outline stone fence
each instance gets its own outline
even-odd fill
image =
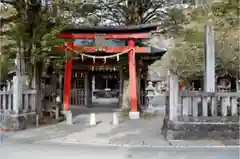
[[[6,88],[2,88],[4,89],[0,90],[0,112],[7,112],[5,111],[12,112],[14,114],[13,104],[13,100],[14,94],[12,90],[7,90]],[[25,90],[22,95],[23,102],[20,109],[20,112],[24,112],[35,111],[35,100],[36,90]]]
[[[198,137],[207,137],[210,133],[212,138],[218,135],[222,137],[235,138],[239,138],[240,114],[240,92],[212,92],[190,91],[179,91],[178,84],[177,76],[171,75],[169,83],[169,93],[166,94],[166,112],[163,126],[162,131],[166,138],[183,139],[188,138],[193,136]]]
[[[15,76],[13,79],[12,83],[9,82],[7,87],[5,87],[1,90],[0,91],[0,128],[5,127],[3,128],[12,129],[22,129],[26,127],[26,122],[22,121],[27,121],[28,116],[34,116],[37,118],[36,107],[35,103],[36,99],[36,90],[30,90],[25,88],[27,87],[24,87],[23,80],[22,80]],[[24,125],[20,125],[23,124],[24,123]]]

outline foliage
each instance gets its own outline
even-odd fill
[[[239,27],[240,5],[239,1],[238,0],[234,0],[230,1],[223,0],[222,2],[216,3],[212,6],[212,11],[215,18],[216,34],[217,41],[216,45],[217,59],[219,63],[217,64],[218,69],[220,66],[219,72],[228,72],[232,74],[232,75],[236,75],[236,73],[240,65],[239,66],[240,60],[240,45],[239,47],[240,40],[239,36],[240,32]]]
[[[17,53],[21,54],[21,55],[26,63],[26,67],[30,68],[36,66],[36,63],[46,63],[49,59],[48,57],[52,55],[57,50],[53,48],[58,45],[62,45],[65,41],[55,37],[63,28],[81,18],[82,17],[83,22],[79,23],[89,22],[87,15],[95,9],[90,7],[92,6],[84,1],[79,1],[75,2],[74,0],[67,2],[54,0],[51,4],[42,4],[38,1],[29,1],[21,0],[19,1],[3,2],[10,4],[16,10],[15,19],[10,21],[6,18],[0,20],[8,25],[8,31],[3,33],[7,38],[8,44],[3,47],[3,53],[9,58],[15,58]],[[65,54],[58,54],[60,60],[54,60],[54,64],[61,67],[63,62],[66,57],[62,56]],[[31,68],[26,70],[30,73],[33,73]],[[21,8],[18,6],[22,6]]]
[[[240,4],[235,1],[222,1],[220,2],[214,3],[209,6],[201,6],[197,8],[191,8],[186,11],[186,15],[190,20],[191,22],[185,26],[184,31],[181,35],[177,37],[175,49],[171,50],[162,60],[160,65],[169,69],[177,74],[184,80],[188,82],[192,80],[198,79],[203,76],[204,34],[204,25],[213,25],[215,28],[215,36],[216,42],[215,46],[216,54],[216,70],[219,75],[225,72],[232,73],[230,74],[234,75],[239,67],[239,62],[240,57],[239,50],[239,25],[238,20]]]
[[[179,40],[176,45],[176,49],[169,55],[169,59],[164,59],[166,58],[162,59],[167,61],[165,61],[165,66],[171,70],[173,72],[179,75],[182,79],[191,80],[196,79],[200,77],[203,71],[202,67],[203,61],[203,45],[201,42],[197,43],[192,42],[191,36],[200,36],[196,34],[198,33],[189,33],[193,31],[188,31],[184,36],[184,40]]]
[[[166,14],[164,15],[162,20],[161,21],[161,27],[163,31],[164,34],[166,35],[166,34],[170,36],[175,37],[179,36],[184,30],[184,26],[188,24],[189,24],[189,20],[183,11],[183,9],[179,8],[167,8],[165,11]]]
[[[28,75],[30,84],[29,86],[36,89],[36,108],[41,118],[41,85],[41,80],[44,68],[49,61],[49,56],[55,52],[56,53],[54,49],[56,45],[62,45],[66,41],[56,38],[57,34],[70,23],[76,22],[81,17],[76,17],[75,12],[78,8],[84,9],[88,7],[82,5],[86,3],[84,0],[77,3],[73,0],[67,2],[60,0],[45,1],[33,0],[1,0],[0,2],[4,3],[9,5],[16,10],[15,14],[9,17],[5,17],[0,19],[2,24],[1,27],[2,28],[5,25],[9,25],[9,28],[4,33],[1,28],[1,36],[2,35],[8,38],[8,43],[4,46],[4,50],[5,56],[9,60],[12,58],[16,58],[18,62],[17,69],[22,74]],[[61,67],[65,58],[64,58],[63,54],[59,56],[61,60],[55,60],[53,65]],[[85,10],[82,12],[78,11],[83,15],[86,14]],[[83,22],[86,22],[86,17],[82,18]],[[45,4],[43,2],[49,2]]]
[[[8,69],[10,68],[9,63],[3,55],[0,55],[0,64],[1,62],[0,67],[0,84],[2,79],[3,80],[4,80],[10,70]]]

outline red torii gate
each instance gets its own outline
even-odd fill
[[[82,26],[78,28],[74,27],[71,27],[62,31],[61,34],[57,35],[58,38],[69,39],[73,39],[64,46],[58,46],[58,48],[64,51],[69,50],[75,52],[80,52],[90,54],[101,52],[106,54],[111,53],[117,53],[121,52],[128,51],[129,78],[130,90],[130,105],[131,111],[129,117],[135,119],[139,118],[139,114],[137,106],[137,86],[135,54],[152,55],[156,53],[161,53],[156,56],[161,56],[167,51],[163,50],[154,53],[150,47],[140,47],[135,45],[135,40],[150,39],[152,35],[150,31],[156,31],[159,24],[152,24],[150,25],[144,25],[124,27],[96,27]],[[72,60],[71,58],[67,60],[65,67],[64,88],[64,111],[69,111],[70,101],[71,80],[72,68]],[[109,47],[104,45],[104,39],[123,39],[127,40],[128,45],[126,46]],[[95,46],[75,46],[73,41],[76,39],[95,39]]]

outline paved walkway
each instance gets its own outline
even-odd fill
[[[92,144],[105,145],[140,146],[150,146],[154,147],[175,146],[221,146],[228,145],[237,144],[237,141],[232,141],[222,142],[213,140],[177,141],[169,141],[165,140],[161,134],[162,116],[164,115],[158,114],[158,116],[152,117],[146,119],[134,120],[130,120],[127,118],[121,118],[120,124],[115,126],[111,124],[112,118],[112,113],[98,113],[96,116],[98,124],[92,127],[88,126],[89,122],[89,114],[84,114],[74,117],[74,125],[66,125],[65,122],[53,125],[30,129],[14,133],[9,133],[7,138],[4,139],[7,140],[22,141],[30,143],[44,143],[46,142],[66,144]]]

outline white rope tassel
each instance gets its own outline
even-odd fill
[[[84,57],[91,58],[92,58],[94,63],[95,63],[95,59],[104,59],[105,62],[107,58],[115,58],[116,56],[118,62],[120,59],[120,57],[119,56],[127,53],[132,50],[134,55],[134,60],[135,58],[135,49],[133,48],[129,48],[122,52],[117,54],[106,56],[94,56],[82,53],[79,54],[81,54],[82,60],[83,62],[84,58]],[[72,48],[68,47],[65,49],[65,52],[68,50],[76,53],[80,53],[79,52],[73,50]]]
[[[81,56],[82,61],[84,61],[84,57],[82,53]]]
[[[117,61],[119,61],[119,54],[117,54]]]
[[[93,57],[93,62],[95,65],[95,57]]]
[[[94,67],[92,65],[92,71],[94,71]]]
[[[106,64],[107,59],[108,58],[104,57],[104,64]]]

